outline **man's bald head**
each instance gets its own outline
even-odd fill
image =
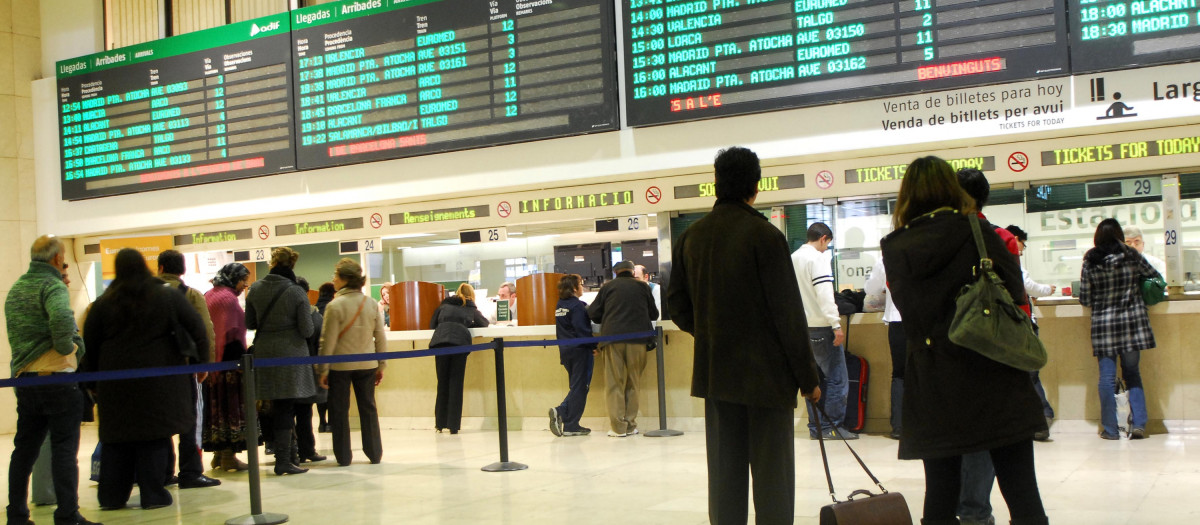
[[[64,256],[65,248],[62,242],[55,235],[44,235],[35,240],[31,248],[31,260],[46,263],[52,263],[56,257]]]

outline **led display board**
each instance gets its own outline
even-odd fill
[[[1068,74],[1068,58],[1064,0],[632,0],[623,0],[623,16],[628,124],[638,126],[950,88]]]
[[[63,198],[71,200],[285,172],[295,168],[288,14],[281,14],[58,62],[57,74]]]
[[[1070,0],[1071,63],[1074,74],[1191,60],[1200,58],[1200,11],[1196,0]]]
[[[614,4],[605,0],[419,0],[397,1],[366,0],[325,4],[292,12],[298,120],[297,164],[304,169],[618,129],[617,105]]]

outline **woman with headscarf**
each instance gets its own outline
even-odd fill
[[[352,459],[349,422],[349,402],[351,389],[353,389],[359,414],[363,452],[372,464],[379,464],[382,454],[381,438],[375,399],[375,388],[382,380],[386,362],[372,360],[318,365],[321,386],[328,389],[329,426],[332,433],[335,458],[340,467],[349,465]],[[386,339],[383,318],[375,301],[361,292],[366,279],[359,263],[349,258],[343,258],[334,266],[333,283],[338,290],[333,300],[327,305],[320,343],[320,355],[348,355],[386,352]]]
[[[256,330],[254,345],[256,358],[297,357],[309,357],[308,339],[314,331],[312,312],[307,295],[297,283],[293,269],[300,254],[288,247],[280,247],[272,250],[269,275],[253,283],[247,293],[245,319],[247,328]],[[309,470],[292,463],[292,436],[295,420],[294,404],[299,400],[314,395],[316,388],[311,367],[303,365],[262,368],[256,371],[256,394],[258,399],[271,401],[270,413],[273,429],[275,463],[274,472],[278,475],[305,473]]]
[[[248,470],[248,465],[237,458],[235,454],[246,449],[245,420],[242,390],[242,370],[212,372],[204,383],[205,413],[202,441],[204,450],[215,452],[212,467],[232,472]],[[239,360],[246,348],[246,328],[244,311],[239,303],[238,298],[249,285],[249,270],[240,263],[229,263],[220,269],[212,282],[214,287],[204,294],[212,321],[215,337],[214,362]]]
[[[171,436],[190,431],[195,425],[194,387],[189,374],[98,382],[94,389],[99,408],[99,437],[102,445],[98,500],[103,509],[123,508],[129,499],[135,479],[139,487],[141,507],[147,509],[170,505],[174,500],[164,486],[171,448]],[[194,360],[177,343],[176,330],[181,330],[194,342],[195,361],[208,361],[207,330],[199,315],[178,290],[164,286],[162,281],[152,276],[141,253],[132,248],[119,250],[115,260],[116,277],[106,291],[92,306],[85,322],[85,354],[80,369],[86,371],[106,371],[187,365]]]

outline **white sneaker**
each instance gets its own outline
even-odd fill
[[[640,434],[640,431],[636,428],[634,428],[634,429],[628,432],[627,435],[627,436],[631,436],[635,435]]]
[[[557,437],[563,437],[563,425],[562,420],[555,406],[549,409],[549,428],[553,435]]]
[[[614,437],[623,438],[627,436],[629,435],[626,433],[617,433],[614,431],[610,430],[606,433],[608,437]]]

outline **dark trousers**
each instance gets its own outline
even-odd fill
[[[568,357],[563,358],[563,366],[568,371],[569,390],[567,395],[557,408],[558,414],[563,420],[563,430],[568,431],[577,431],[581,429],[579,422],[584,411],[594,368],[594,357],[589,350],[578,350],[571,352]]]
[[[747,524],[748,474],[753,477],[753,496],[757,525],[790,524],[794,522],[795,476],[793,417],[794,409],[756,407],[708,399],[705,404],[706,445],[707,451],[709,518],[712,525]]]
[[[1045,513],[1036,481],[1032,440],[1027,440],[989,450],[999,487],[1007,505],[1014,524],[1027,523],[1045,523]],[[926,487],[923,515],[925,520],[955,520],[960,495],[962,456],[924,460]]]
[[[888,341],[890,350],[892,371],[891,376],[890,407],[890,422],[893,433],[900,434],[902,427],[902,405],[906,355],[906,339],[904,330],[901,322],[889,322],[888,327]]]
[[[295,424],[295,411],[296,399],[271,399],[270,422],[272,429],[272,439],[274,443],[274,449],[277,465],[282,457],[291,462],[291,455],[292,435]]]
[[[363,452],[373,464],[381,462],[382,446],[378,414],[375,401],[375,379],[377,368],[364,370],[344,371],[330,370],[328,377],[329,387],[327,407],[335,458],[340,466],[350,465],[352,457],[349,422],[349,404],[351,387],[353,389],[359,415]]]
[[[163,438],[147,441],[115,443],[102,443],[101,452],[101,464],[98,497],[101,508],[119,508],[126,504],[130,496],[135,480],[139,488],[142,507],[169,505],[174,499],[164,486],[162,474],[169,464],[172,445],[170,438]]]
[[[435,361],[437,380],[437,391],[435,405],[435,427],[439,429],[446,428],[456,432],[461,428],[461,421],[465,372],[468,354],[441,355],[435,356]]]
[[[31,473],[48,433],[50,437],[53,480],[57,504],[54,514],[56,520],[70,520],[78,514],[78,453],[83,405],[83,397],[76,384],[15,387],[17,403],[17,430],[14,439],[14,448],[10,461],[8,485],[9,491],[9,504],[7,508],[8,523],[26,523],[29,517],[28,492]]]
[[[180,479],[195,479],[203,475],[204,469],[199,438],[200,419],[203,413],[203,407],[199,392],[199,384],[192,378],[193,387],[192,398],[193,404],[196,408],[196,417],[191,428],[186,432],[179,435],[178,450],[178,458],[173,450],[170,451],[168,464],[165,471],[167,480],[173,476],[176,460],[178,460],[178,471]]]
[[[312,425],[313,407],[313,403],[300,402],[294,405],[295,419],[295,432],[297,439],[298,452],[301,457],[309,457],[316,454],[316,443]]]

